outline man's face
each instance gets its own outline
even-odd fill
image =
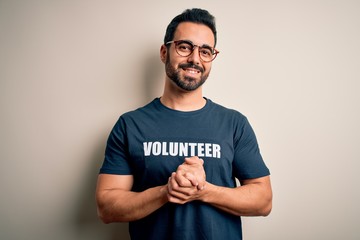
[[[191,55],[186,57],[181,56],[176,52],[174,43],[172,43],[169,48],[166,54],[165,60],[166,76],[181,89],[187,91],[192,91],[197,89],[205,82],[209,75],[211,68],[211,63],[203,62],[199,56],[199,50],[197,46]],[[174,35],[174,41],[181,40],[187,40],[198,46],[214,46],[214,36],[210,28],[205,25],[187,22],[184,22],[179,24]]]

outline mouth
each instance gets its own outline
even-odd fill
[[[202,72],[198,70],[193,68],[182,68],[184,71],[192,75],[201,73]]]
[[[179,66],[182,70],[189,74],[194,75],[199,74],[204,72],[204,70],[199,66],[198,66],[191,64],[192,65],[188,64],[184,64]]]

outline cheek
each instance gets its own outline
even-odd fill
[[[204,72],[205,74],[209,74],[209,73],[211,69],[211,62],[210,64],[206,64],[203,66],[205,71]]]
[[[170,53],[169,52],[166,56],[166,63],[172,65],[170,66],[178,65],[176,64],[175,63],[174,59],[175,59],[173,55]]]

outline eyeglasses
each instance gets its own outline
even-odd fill
[[[183,57],[187,57],[191,55],[196,47],[200,48],[199,49],[199,55],[202,61],[206,62],[210,62],[214,60],[219,52],[218,50],[209,46],[201,46],[195,45],[191,42],[186,40],[180,40],[176,41],[170,41],[164,44],[167,45],[173,43],[175,44],[175,49],[178,54]]]

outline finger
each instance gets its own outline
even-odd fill
[[[176,181],[177,185],[181,186],[182,187],[190,187],[194,185],[192,183],[191,180],[186,177],[187,174],[186,173],[184,174],[179,174],[178,172],[176,173],[171,177]]]
[[[204,162],[202,159],[198,159],[202,161],[200,162],[198,161],[194,164],[192,164],[192,161],[194,160],[187,160],[186,158],[186,162],[178,167],[179,170],[181,170],[181,172],[185,172],[185,173],[189,172],[191,173],[198,178],[199,181],[203,179],[204,181],[206,177],[204,168],[203,163]],[[188,162],[191,163],[191,164],[186,163]],[[202,164],[199,164],[200,163]]]
[[[177,174],[173,173],[168,183],[168,190],[169,194],[170,194],[182,199],[187,199],[183,196],[189,196],[193,194],[196,190],[197,192],[197,188],[191,185],[189,186],[191,187],[183,187],[179,185],[175,178]]]
[[[188,172],[184,174],[184,176],[189,182],[190,180],[191,185],[194,186],[198,186],[199,184],[199,182],[197,178],[192,173]]]
[[[194,157],[189,157],[185,158],[185,163],[190,165],[195,164],[199,164],[203,165],[204,162],[203,159],[196,157],[198,156],[192,156]]]
[[[180,185],[179,184],[177,180],[178,175],[176,173],[172,173],[171,177],[170,177],[168,185],[169,185],[169,192],[172,194],[180,193],[183,194],[185,193],[185,190],[183,190],[187,187],[183,187]],[[192,186],[191,184],[188,186]],[[188,179],[187,181],[189,182]]]
[[[199,180],[196,176],[191,170],[192,170],[191,167],[182,165],[180,166],[179,166],[177,171],[176,172],[176,177],[175,177],[179,185],[183,187],[197,186],[199,184]]]
[[[187,203],[185,202],[187,201],[178,198],[169,194],[168,195],[168,201],[172,203],[183,204]]]
[[[172,181],[171,183],[172,179],[172,175],[175,173],[171,173],[173,174],[168,178],[167,190],[168,188],[168,193],[172,192]]]
[[[179,192],[180,187],[175,179],[176,173],[172,173],[171,177],[169,177],[168,186],[168,193],[169,195],[175,197],[173,198],[178,198],[183,200],[184,198],[183,194],[180,190]]]
[[[204,190],[206,186],[205,183],[203,184],[199,184],[197,187],[198,190]]]
[[[191,189],[193,190],[188,190],[188,192],[184,193],[177,191],[172,191],[168,192],[168,200],[169,198],[173,198],[172,202],[173,200],[174,202],[174,198],[178,200],[179,201],[189,201],[193,199],[196,194],[195,195],[195,190],[196,192],[199,191],[195,188]]]

